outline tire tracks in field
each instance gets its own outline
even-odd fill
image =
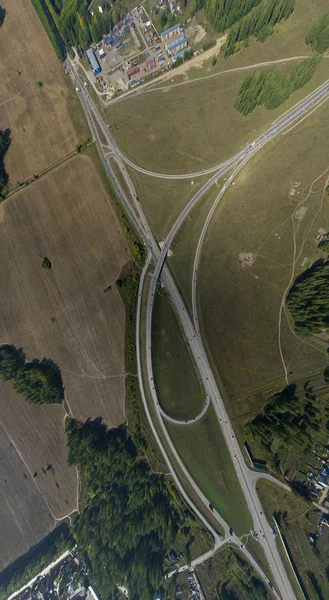
[[[55,522],[59,522],[69,517],[77,510],[75,509],[66,515],[62,517],[56,517],[48,501],[35,478],[32,472],[20,450],[1,420],[0,421],[0,425],[8,438],[11,444],[15,449],[22,462],[29,473],[33,482],[39,493],[43,499],[49,511]]]
[[[293,257],[291,275],[287,286],[283,294],[280,306],[278,324],[278,337],[279,351],[285,375],[286,384],[289,385],[288,370],[283,354],[281,336],[282,330],[282,316],[283,312],[290,329],[293,334],[301,341],[295,332],[292,331],[291,325],[285,307],[286,298],[295,276],[296,265],[301,256],[307,239],[310,233],[316,219],[322,210],[326,188],[328,185],[329,177],[328,174],[322,187],[322,194],[319,207],[308,226],[306,228],[299,251],[297,252],[297,236],[301,222],[299,220],[296,227],[294,218],[299,207],[303,204],[308,202],[312,193],[319,193],[320,190],[314,192],[313,187],[324,175],[328,173],[329,165],[318,177],[314,179],[312,183],[305,187],[302,193],[309,188],[307,194],[296,206],[290,217],[292,222],[293,242]],[[292,356],[288,364],[289,365],[292,359]],[[310,345],[314,348],[313,344],[308,344]],[[318,350],[322,352],[319,348]]]

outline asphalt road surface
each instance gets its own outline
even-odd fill
[[[209,501],[197,487],[177,453],[166,431],[154,387],[151,350],[151,337],[153,302],[157,284],[160,277],[170,296],[184,331],[186,339],[194,358],[197,369],[202,380],[207,394],[212,402],[227,445],[256,530],[262,547],[273,574],[273,583],[278,588],[279,594],[275,591],[275,596],[284,600],[292,600],[295,596],[283,565],[270,527],[264,516],[255,488],[255,481],[262,475],[256,474],[247,467],[235,436],[222,399],[209,364],[198,329],[193,324],[183,303],[166,263],[167,253],[174,237],[186,217],[205,192],[219,177],[238,165],[238,171],[251,156],[269,141],[296,122],[329,95],[329,81],[324,84],[297,105],[288,111],[265,132],[238,154],[224,163],[207,171],[177,176],[167,175],[144,170],[126,159],[118,148],[102,119],[97,108],[75,71],[72,69],[85,113],[102,160],[117,192],[134,225],[155,263],[147,303],[146,326],[146,341],[145,346],[148,384],[163,434],[177,463],[204,505],[208,507]],[[214,172],[212,176],[202,187],[183,210],[166,239],[161,250],[153,236],[137,197],[133,184],[124,166],[124,162],[150,175],[162,178],[189,178],[207,173]],[[211,556],[222,544],[228,542],[241,547],[241,542],[237,536],[229,534],[229,527],[218,513],[214,512],[214,516],[225,532],[225,538],[221,539],[199,511],[183,489],[158,435],[150,414],[147,415],[160,448],[166,459],[177,485],[183,496],[214,536],[216,547],[206,555]],[[110,154],[115,158],[124,177],[133,201],[132,205],[110,167],[94,123],[94,118],[103,132],[111,150]],[[240,548],[267,584],[269,582],[257,563],[245,548]],[[233,173],[223,187],[216,199],[215,203],[220,200],[235,174]],[[139,376],[140,385],[145,399],[144,406],[148,413],[148,409],[145,397],[143,379],[140,371]],[[197,260],[193,278],[196,286]],[[197,313],[194,309],[194,319],[197,323]],[[206,560],[205,555],[199,560]]]

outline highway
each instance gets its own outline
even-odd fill
[[[258,533],[260,542],[273,574],[274,582],[280,593],[275,592],[277,597],[283,600],[292,600],[295,596],[284,568],[269,526],[264,516],[255,488],[255,475],[246,465],[238,443],[236,439],[206,355],[198,328],[195,328],[182,301],[166,263],[167,253],[174,237],[186,217],[207,189],[222,175],[241,162],[240,168],[264,145],[293,123],[329,94],[329,81],[307,98],[294,107],[239,154],[220,166],[213,176],[202,187],[183,210],[166,239],[161,251],[151,232],[140,203],[136,201],[136,192],[123,163],[125,159],[116,146],[95,105],[75,71],[72,70],[80,93],[80,99],[106,169],[137,231],[155,262],[155,267],[151,280],[147,304],[146,325],[146,339],[145,346],[148,384],[163,434],[175,459],[202,502],[208,507],[209,502],[195,484],[174,448],[165,428],[154,387],[151,352],[151,337],[153,302],[158,281],[160,277],[169,294],[185,334],[186,339],[205,389],[213,405],[224,436],[254,524],[254,528]],[[92,113],[112,149],[111,154],[119,165],[133,199],[133,208],[109,166],[91,114]],[[214,516],[225,532],[225,540],[219,540],[214,534],[216,549],[226,541],[239,545],[241,541],[235,536],[230,536],[227,531],[228,525],[216,512]],[[223,187],[215,202],[219,201],[232,179],[232,175]],[[140,386],[143,391],[146,411],[147,402],[145,398],[143,377],[140,370],[139,375]],[[264,580],[269,583],[257,563],[255,567]],[[198,509],[189,498],[188,502],[199,516]],[[175,473],[174,465],[170,465],[171,474]],[[175,480],[180,490],[179,480],[176,474]],[[170,462],[163,447],[165,459]],[[150,425],[153,419],[148,415]],[[247,558],[254,564],[252,557]],[[197,319],[197,310],[193,315]],[[250,554],[243,548],[246,555]],[[157,436],[157,443],[161,442]],[[203,516],[202,523],[206,521]]]

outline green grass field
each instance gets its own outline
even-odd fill
[[[154,178],[138,172],[129,167],[128,170],[136,189],[140,201],[148,221],[156,238],[160,240],[169,233],[172,226],[186,204],[209,178],[208,176],[201,176],[193,179],[179,180],[170,180]],[[161,166],[157,171],[162,172]]]
[[[246,75],[246,71],[225,72],[219,76],[171,88],[176,79],[158,85],[161,89],[131,96],[109,107],[108,112],[114,127],[113,132],[121,148],[129,157],[142,166],[158,171],[171,172],[188,172],[202,169],[220,162],[237,151],[259,133],[268,127],[272,121],[327,78],[327,58],[323,62],[309,84],[295,93],[282,105],[274,111],[268,111],[261,106],[246,117],[238,113],[233,106],[239,88]],[[313,21],[325,8],[325,0],[312,4],[311,18],[306,18],[310,3],[303,0],[297,0],[298,9],[287,22],[279,26],[278,31],[264,43],[252,42],[248,48],[225,61],[221,58],[214,69],[208,65],[201,69],[194,69],[188,72],[187,78],[190,72],[207,76],[222,70],[228,71],[243,66],[295,56],[307,56],[312,53],[304,43],[304,39]],[[286,71],[298,63],[294,61],[281,67]]]
[[[155,297],[153,317],[152,342],[152,357],[154,369],[154,379],[160,404],[169,416],[182,420],[193,418],[200,413],[205,401],[205,393],[198,378],[181,330],[174,311],[165,292],[161,289]]]
[[[230,187],[211,222],[203,248],[199,274],[198,289],[203,337],[220,381],[228,397],[230,406],[242,425],[261,409],[271,392],[284,388],[285,381],[281,350],[289,381],[293,382],[301,378],[323,372],[328,360],[326,351],[311,340],[297,338],[291,328],[291,321],[283,312],[279,338],[280,306],[290,280],[303,270],[304,262],[317,257],[315,237],[319,228],[329,226],[329,202],[322,194],[326,184],[329,146],[328,127],[329,106],[325,104],[300,126],[259,153],[252,159],[237,178],[235,187]],[[314,180],[311,195],[309,187]],[[296,244],[296,254],[294,254],[294,240]]]
[[[210,406],[205,416],[195,424],[187,426],[178,426],[168,423],[166,425],[170,436],[180,456],[197,484],[219,513],[225,519],[238,535],[248,533],[253,525],[228,451],[223,437],[215,416],[214,409]]]
[[[257,490],[265,511],[267,518],[271,520],[273,512],[280,513],[278,518],[281,531],[284,536],[291,555],[303,584],[310,599],[322,600],[329,597],[328,571],[329,567],[329,556],[327,527],[324,529],[316,548],[311,545],[307,535],[316,532],[320,514],[312,504],[307,504],[301,497],[291,493],[286,493],[280,488],[264,480],[257,483]],[[316,583],[312,585],[313,576]],[[322,535],[324,544],[321,544]],[[281,544],[280,539],[277,544]]]

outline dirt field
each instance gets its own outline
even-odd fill
[[[115,282],[123,265],[130,256],[119,225],[91,160],[83,155],[74,158],[2,204],[1,245],[3,264],[0,277],[2,294],[2,307],[0,325],[0,340],[24,348],[28,359],[50,357],[61,369],[65,386],[66,397],[74,416],[80,419],[102,416],[110,426],[124,421],[124,307],[115,286],[106,295],[103,289]],[[49,272],[41,268],[41,261],[46,255],[54,265]]]
[[[0,570],[39,541],[52,530],[57,521],[77,508],[77,477],[75,469],[67,466],[66,439],[63,420],[66,411],[60,406],[30,406],[22,397],[17,394],[10,384],[0,383],[0,390],[0,477],[1,481],[0,524],[1,535],[0,544]]]
[[[65,82],[63,66],[58,60],[35,11],[29,0],[2,0],[1,4],[6,10],[5,20],[1,28],[0,43],[1,60],[0,67],[0,129],[11,129],[12,143],[6,158],[6,168],[10,178],[9,184],[11,188],[15,187],[17,181],[25,180],[74,150],[78,137],[68,114],[68,90]],[[40,89],[37,84],[38,79],[44,83]]]

